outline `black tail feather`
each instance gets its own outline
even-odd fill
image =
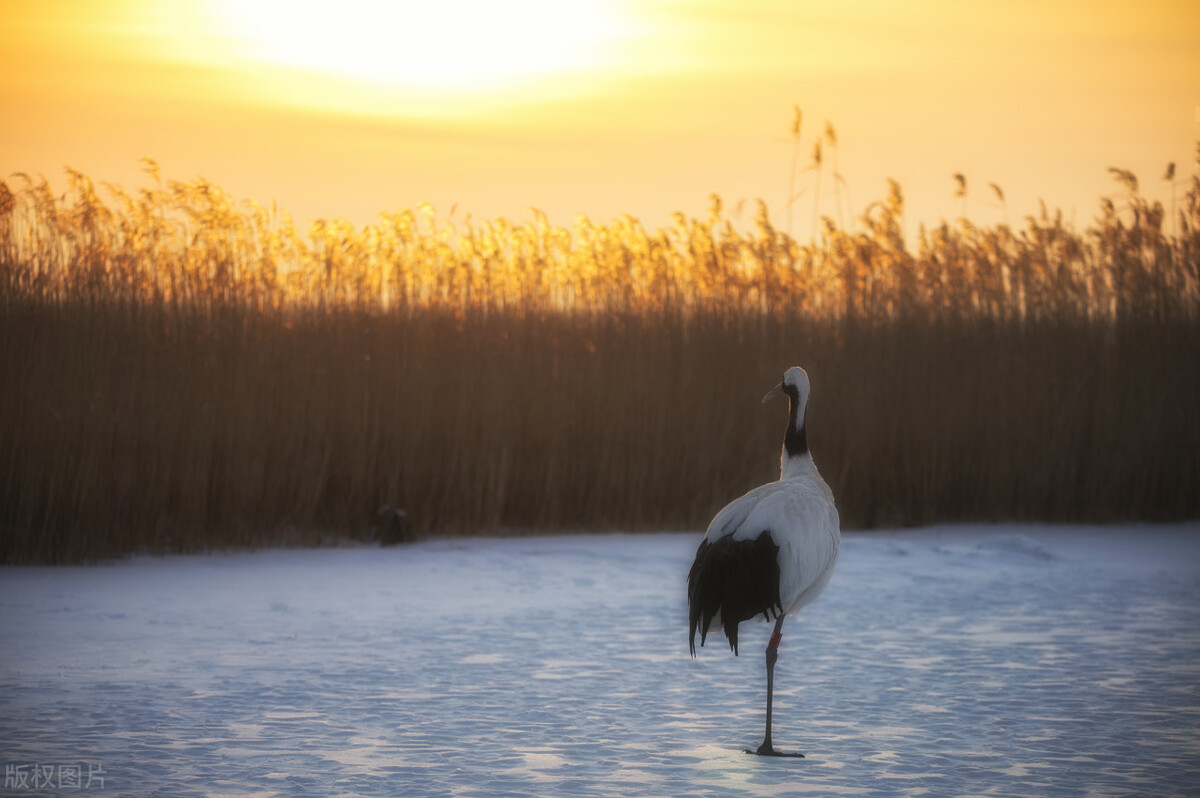
[[[738,654],[738,623],[760,614],[769,620],[782,613],[779,585],[778,547],[765,531],[753,540],[734,540],[728,536],[712,543],[707,538],[701,541],[688,576],[689,622],[689,644],[692,657],[696,656],[695,636],[698,628],[703,646],[712,621],[719,612],[723,629],[733,653]]]

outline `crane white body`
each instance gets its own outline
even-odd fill
[[[699,630],[701,647],[713,624],[723,629],[733,652],[738,654],[738,624],[759,615],[776,623],[767,648],[767,698],[766,735],[762,745],[752,753],[776,756],[803,756],[799,754],[780,754],[771,744],[773,671],[784,618],[816,600],[830,582],[840,549],[840,523],[832,491],[817,470],[807,444],[806,413],[810,382],[802,368],[789,368],[779,386],[764,397],[764,401],[782,394],[789,398],[789,419],[784,438],[780,479],[754,489],[722,508],[709,524],[688,576],[690,647],[695,657],[695,635]]]

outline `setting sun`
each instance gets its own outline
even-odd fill
[[[632,17],[604,0],[565,3],[545,0],[522,0],[502,4],[464,0],[441,3],[398,3],[357,0],[339,3],[335,8],[309,3],[296,4],[267,0],[215,0],[216,24],[232,39],[233,58],[263,66],[295,71],[298,79],[324,78],[363,84],[368,88],[429,97],[535,89],[566,77],[576,78],[618,66],[620,43],[637,33]]]

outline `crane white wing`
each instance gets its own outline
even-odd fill
[[[818,476],[814,479],[791,479],[772,482],[754,489],[719,511],[710,524],[705,537],[713,542],[728,536],[735,540],[752,540],[766,532],[779,548],[780,598],[785,613],[790,614],[815,600],[829,583],[838,555],[840,539],[838,515],[830,489]]]

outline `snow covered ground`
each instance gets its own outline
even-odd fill
[[[1168,527],[958,527],[846,536],[835,580],[822,599],[786,624],[777,674],[775,743],[807,752],[807,759],[761,759],[740,752],[762,739],[764,623],[744,627],[742,656],[734,658],[718,633],[693,662],[686,649],[685,575],[699,535],[604,536],[438,541],[397,549],[352,548],[140,558],[92,568],[0,568],[0,753],[6,780],[0,795],[64,794],[197,796],[456,795],[1159,795],[1200,793],[1200,524]]]

